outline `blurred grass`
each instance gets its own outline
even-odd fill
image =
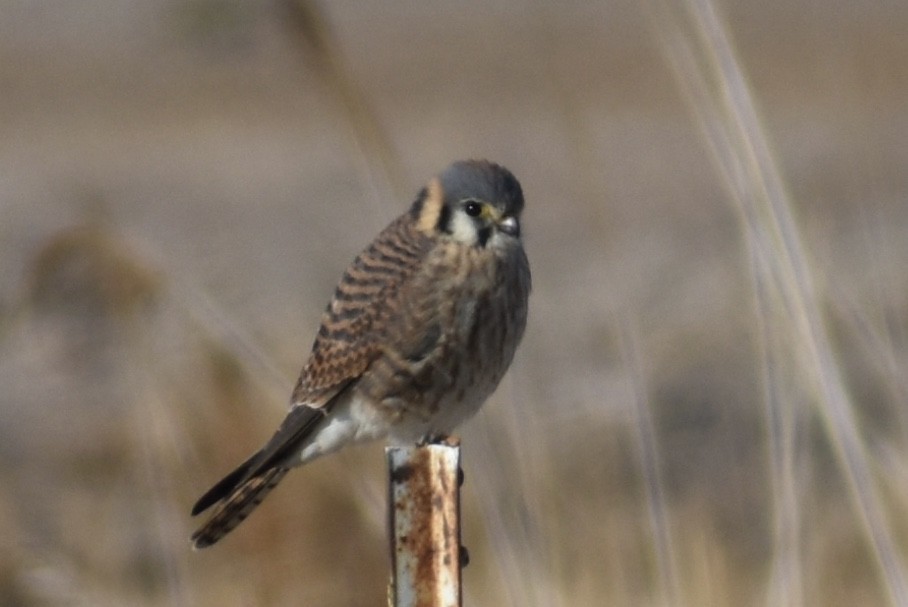
[[[5,0],[1,18],[0,169],[0,377],[5,388],[0,404],[0,604],[283,604],[382,605],[387,578],[381,446],[362,447],[296,471],[251,519],[214,550],[190,554],[188,507],[203,489],[271,435],[334,281],[346,263],[434,172],[456,157],[489,155],[514,169],[528,194],[527,245],[535,274],[531,326],[515,367],[484,411],[464,428],[465,532],[472,562],[464,577],[468,605],[816,605],[901,604],[907,492],[905,480],[908,223],[904,95],[908,88],[904,31],[908,9],[895,5],[817,11],[807,3],[723,4],[712,18],[705,3],[575,4],[532,8],[398,4],[379,7],[291,2],[248,8],[228,0],[84,6],[91,19]],[[667,60],[696,120],[683,108]]]
[[[857,424],[854,405],[846,391],[840,367],[833,354],[814,277],[783,181],[766,141],[749,90],[725,30],[709,0],[686,2],[684,10],[672,13],[670,4],[655,9],[658,34],[666,43],[666,54],[674,60],[673,66],[691,102],[715,158],[741,211],[743,229],[752,252],[758,318],[764,323],[764,396],[768,411],[768,436],[775,504],[777,565],[770,580],[769,604],[801,604],[801,580],[796,555],[800,514],[794,490],[792,438],[797,418],[781,409],[792,401],[776,374],[776,366],[789,365],[800,369],[804,377],[797,389],[807,392],[824,426],[852,499],[891,604],[908,604],[904,565],[895,544]],[[780,345],[773,337],[776,333],[795,335],[789,344]]]

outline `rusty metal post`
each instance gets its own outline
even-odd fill
[[[461,607],[461,555],[459,482],[460,456],[459,444],[431,444],[423,446],[386,448],[390,475],[389,490],[389,511],[392,560],[391,603],[394,607]]]

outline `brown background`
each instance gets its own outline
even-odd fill
[[[0,605],[382,605],[388,566],[384,536],[384,466],[380,445],[366,446],[295,472],[250,520],[212,551],[189,552],[193,498],[265,440],[276,425],[334,282],[354,254],[412,199],[425,180],[456,158],[487,157],[507,165],[522,181],[528,202],[524,225],[534,279],[530,326],[513,370],[478,418],[464,428],[467,605],[646,605],[668,597],[687,605],[767,604],[773,558],[773,491],[750,257],[737,212],[666,61],[649,7],[633,2],[324,2],[302,22],[283,3],[200,0],[43,2],[4,0],[0,2],[0,316]],[[908,313],[908,3],[723,1],[716,7],[735,44],[788,191],[896,542],[904,545],[908,507],[905,423]],[[828,442],[804,392],[795,445],[800,581],[786,587],[796,601],[811,605],[881,604],[887,596]],[[663,591],[632,412],[642,401],[653,414],[677,588]]]

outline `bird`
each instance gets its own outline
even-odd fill
[[[507,168],[488,160],[465,160],[453,163],[424,186],[406,211],[389,224],[346,268],[324,313],[309,356],[291,394],[289,411],[270,441],[201,496],[191,510],[193,517],[214,506],[212,516],[190,537],[194,549],[212,546],[241,523],[292,469],[352,444],[384,439],[392,445],[427,444],[444,440],[489,398],[510,366],[526,328],[531,281],[529,262],[522,243],[521,222],[524,200],[521,184]]]

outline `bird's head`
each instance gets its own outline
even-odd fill
[[[417,214],[419,228],[426,232],[444,236],[468,245],[479,247],[508,247],[520,242],[520,217],[524,204],[521,186],[510,171],[492,162],[470,160],[456,162],[431,181],[414,204],[413,212]]]

